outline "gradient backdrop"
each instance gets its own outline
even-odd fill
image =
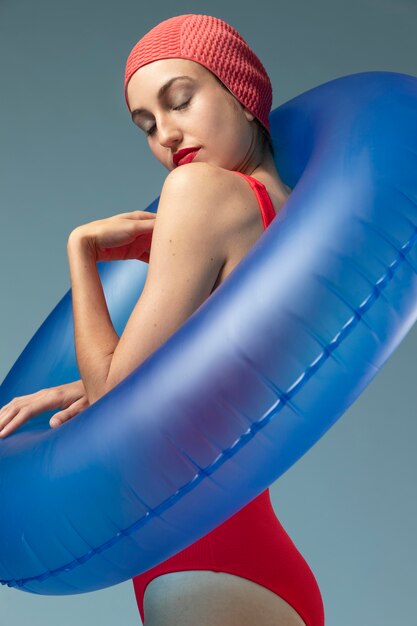
[[[66,249],[67,236],[76,225],[121,212],[145,208],[158,195],[167,172],[151,155],[144,136],[131,122],[123,97],[124,62],[131,48],[143,34],[163,19],[188,12],[212,14],[231,23],[256,51],[270,75],[274,89],[273,108],[316,85],[347,74],[373,70],[397,71],[417,75],[417,0],[295,0],[259,1],[162,2],[143,3],[136,0],[0,0],[0,57],[1,79],[0,112],[0,342],[0,381],[5,376],[38,327],[70,286]],[[416,325],[365,392],[317,445],[270,488],[276,513],[315,573],[324,598],[327,626],[387,626],[416,624],[415,603],[417,544],[415,531],[417,516],[415,443],[417,439],[417,329]],[[131,581],[93,593],[59,597],[37,596],[0,586],[0,624],[10,626],[89,626],[94,620],[102,626],[141,624]]]

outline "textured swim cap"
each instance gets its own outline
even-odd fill
[[[225,21],[212,16],[196,14],[186,14],[172,17],[158,24],[143,36],[131,50],[126,63],[124,89],[126,103],[129,107],[127,99],[127,85],[132,75],[141,67],[156,60],[172,58],[188,59],[199,63],[215,74],[239,101],[270,131],[269,116],[272,104],[272,86],[268,75],[262,63],[239,33]]]

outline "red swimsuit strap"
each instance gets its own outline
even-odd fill
[[[264,226],[266,229],[268,226],[276,216],[276,213],[270,197],[265,185],[258,180],[251,176],[238,171],[232,170],[233,171],[246,179],[254,191],[257,197],[259,204],[263,220]]]

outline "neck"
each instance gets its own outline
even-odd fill
[[[269,150],[265,150],[266,153],[257,165],[252,165],[246,173],[259,179],[266,185],[276,189],[278,194],[281,194],[285,200],[291,192],[291,188],[284,183],[281,178],[277,169],[273,158]]]

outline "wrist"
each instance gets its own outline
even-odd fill
[[[95,259],[96,257],[96,253],[94,245],[91,239],[82,229],[78,227],[71,232],[67,242],[67,250],[69,255],[74,253],[78,254],[82,253],[82,254],[90,256]]]

